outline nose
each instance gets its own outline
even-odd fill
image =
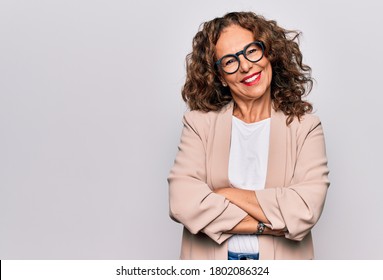
[[[247,73],[245,72],[247,72],[252,68],[253,64],[253,63],[248,60],[242,55],[240,57],[239,55],[240,64],[239,71]]]

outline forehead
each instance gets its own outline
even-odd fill
[[[243,49],[244,46],[254,41],[254,36],[252,32],[246,29],[236,25],[231,25],[222,31],[218,40],[216,44],[216,54],[218,58],[224,55],[237,52]]]

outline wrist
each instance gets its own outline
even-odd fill
[[[258,222],[257,227],[257,231],[254,233],[258,235],[263,234],[264,231],[266,227],[264,223],[262,222]]]

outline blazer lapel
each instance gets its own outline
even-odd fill
[[[283,187],[285,183],[286,163],[286,147],[287,143],[286,138],[287,133],[286,118],[282,112],[277,112],[272,108],[271,113],[270,135],[269,144],[268,165],[266,179],[265,188],[276,187]]]
[[[233,102],[231,102],[218,113],[216,122],[215,123],[214,134],[214,138],[212,142],[211,167],[211,182],[213,188],[226,187],[230,186],[228,175],[228,167],[230,151],[231,137],[232,118],[233,110]]]

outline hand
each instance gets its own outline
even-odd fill
[[[267,227],[265,227],[265,229],[262,234],[263,235],[268,235],[279,236],[283,236],[285,235],[285,231],[281,230],[274,230]]]
[[[224,187],[226,188],[219,188],[214,190],[214,193],[221,195],[227,198],[228,198],[228,195],[230,191],[230,188],[228,187]]]

